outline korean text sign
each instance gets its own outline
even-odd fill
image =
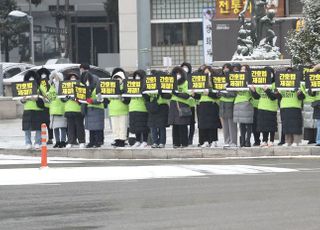
[[[34,81],[30,81],[28,82],[17,82],[12,84],[12,92],[13,98],[17,98],[28,97],[32,96],[37,95],[37,86]]]
[[[86,100],[88,97],[88,90],[86,86],[78,85],[74,85],[74,95],[75,99],[79,101],[80,102],[86,102]]]
[[[269,86],[272,84],[271,73],[266,69],[251,69],[249,72],[248,80],[248,84],[250,85],[259,86]]]
[[[71,96],[73,97],[74,95],[74,85],[78,82],[74,81],[62,81],[61,83],[60,81],[58,92],[58,97]]]
[[[248,90],[247,79],[247,75],[246,73],[238,72],[229,72],[227,76],[227,85],[226,89],[229,91],[243,91]]]
[[[160,83],[160,87],[161,91],[167,93],[171,93],[173,89],[174,90],[177,90],[177,82],[175,77],[171,75],[161,75],[159,78]]]
[[[306,73],[305,77],[305,81],[306,87],[307,89],[311,89],[313,91],[320,91],[320,72],[308,72],[310,73]]]
[[[130,97],[139,97],[143,95],[141,95],[142,85],[141,80],[140,80],[129,79],[124,81],[124,92],[123,96]]]
[[[208,89],[210,88],[209,83],[209,77],[206,75],[199,73],[193,73],[188,79],[188,86],[189,90],[191,90],[195,92],[202,92],[206,89]]]
[[[143,81],[143,93],[157,93],[160,86],[160,82],[158,77],[154,75],[147,75]]]
[[[115,80],[108,79],[104,80],[100,80],[100,85],[101,93],[102,97],[118,97],[120,94],[120,84],[118,80]]]
[[[289,72],[291,73],[285,72],[276,72],[275,84],[277,89],[288,90],[294,90],[300,87],[300,76],[299,72]]]

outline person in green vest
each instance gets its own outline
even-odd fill
[[[299,87],[294,90],[281,90],[276,93],[277,98],[280,100],[280,108],[282,125],[282,129],[285,136],[285,144],[282,146],[290,146],[294,147],[298,146],[301,141],[302,133],[303,122],[302,111],[302,102],[306,96],[304,94]],[[291,70],[286,71],[291,73]]]
[[[195,130],[195,110],[196,102],[194,98],[192,97],[190,97],[188,101],[192,112],[191,122],[189,126],[188,139],[188,145],[193,145],[193,141]],[[183,68],[183,69],[186,73],[188,78],[190,78],[192,74],[192,67],[190,63],[184,62],[179,66]]]
[[[44,120],[43,109],[44,111],[44,104],[42,100],[38,96],[34,96],[30,98],[23,97],[20,102],[24,105],[24,109],[22,117],[22,129],[25,134],[25,141],[26,149],[32,149],[32,144],[31,135],[32,131],[35,131],[34,149],[40,149],[41,143],[41,125]],[[40,85],[38,84],[40,77],[35,71],[29,70],[24,76],[24,82],[28,82],[33,81],[35,85],[36,83],[38,94],[40,93]]]
[[[242,91],[237,91],[237,95],[234,102],[233,119],[234,123],[239,123],[240,129],[240,147],[251,147],[251,142],[250,142],[252,131],[253,119],[254,111],[253,107],[251,103],[252,97],[250,89]],[[234,73],[235,72],[239,72],[241,69],[241,65],[237,63],[236,63],[233,68]],[[248,69],[244,70],[242,70],[243,72],[248,71],[250,70]]]
[[[48,82],[50,87],[48,92],[47,93],[47,98],[49,99],[50,105],[49,103],[50,123],[50,128],[53,129],[55,138],[55,144],[52,148],[62,148],[66,147],[66,140],[67,124],[67,120],[64,116],[64,108],[65,106],[63,101],[59,98],[58,97],[58,91],[60,82],[63,81],[63,77],[62,73],[56,72],[52,72],[49,78],[49,82]]]
[[[258,101],[257,112],[257,132],[262,132],[263,136],[262,143],[259,145],[262,147],[269,147],[274,146],[275,133],[277,130],[277,117],[278,103],[277,98],[274,92],[275,90],[274,76],[274,72],[272,68],[266,67],[270,70],[272,82],[272,86],[256,87],[252,86],[251,89],[253,98]],[[270,134],[270,139],[268,138]]]
[[[85,137],[84,118],[83,114],[81,112],[81,104],[74,99],[73,97],[67,96],[65,99],[65,105],[64,109],[65,111],[64,116],[66,117],[67,121],[67,131],[68,141],[67,148],[71,148],[76,145],[79,144],[79,148],[85,148]],[[80,84],[79,80],[79,76],[74,72],[69,72],[65,78],[66,81],[74,81],[78,82],[75,84]]]
[[[203,74],[209,75],[209,85],[210,89],[205,89],[203,93],[196,93],[192,92],[192,96],[198,101],[197,110],[198,125],[199,133],[199,146],[203,148],[207,148],[209,147],[213,148],[218,147],[217,140],[218,142],[218,128],[221,128],[221,124],[219,116],[219,106],[218,101],[219,97],[218,97],[217,93],[212,92],[212,84],[211,77],[213,74],[213,70],[210,66],[204,67]]]
[[[151,148],[164,148],[166,144],[166,127],[168,127],[168,114],[169,108],[168,104],[171,97],[171,94],[166,93],[162,93],[160,89],[158,92],[148,94],[143,92],[143,96],[145,100],[148,113],[148,127],[150,128],[152,140]],[[167,73],[160,71],[152,70],[151,73],[158,78],[161,75],[166,75]]]
[[[219,92],[218,94],[220,98],[219,111],[220,121],[221,119],[223,129],[224,141],[224,148],[231,147],[236,147],[237,145],[237,125],[238,124],[233,121],[233,117],[234,101],[236,96],[236,92],[229,91],[227,92]],[[228,72],[230,72],[232,68],[231,63],[227,63],[223,65],[222,70],[222,74],[226,76]]]
[[[130,103],[130,99],[121,96],[118,98],[108,98],[106,101],[108,105],[109,112],[109,116],[111,119],[113,138],[114,136],[114,142],[111,144],[115,147],[125,147],[125,142],[127,139],[128,119],[129,109],[128,104]],[[126,78],[126,74],[124,70],[121,68],[116,68],[112,71],[112,75],[111,79],[118,80],[120,84],[120,91],[123,92],[123,82]]]
[[[44,88],[43,96],[46,97],[46,94],[50,87],[48,84],[50,73],[50,71],[46,68],[43,67],[36,71],[41,78],[41,80],[40,85],[41,83],[43,90]],[[46,102],[45,100],[44,106],[45,104],[44,113],[44,121],[47,127],[48,133],[48,138],[47,143],[48,145],[53,144],[53,131],[50,127],[50,121],[49,106],[49,102]]]
[[[148,122],[148,114],[145,102],[145,99],[144,99],[141,94],[141,97],[134,97],[130,98],[129,109],[129,130],[130,132],[135,134],[136,138],[136,143],[131,147],[136,148],[138,147],[143,148],[147,147],[148,143],[147,144],[149,129],[147,124]],[[146,74],[144,70],[138,70],[134,72],[132,77],[133,79],[142,81],[146,76]]]
[[[87,87],[88,93],[88,97],[86,101],[87,103],[87,108],[85,114],[85,129],[89,130],[89,142],[86,146],[86,148],[93,148],[93,147],[97,148],[103,146],[104,136],[104,106],[103,99],[101,95],[100,81],[99,81],[98,77],[94,76],[90,73],[90,65],[85,63],[80,65],[81,78],[80,76],[80,82]]]
[[[304,130],[303,134],[304,136],[304,140],[306,140],[309,142],[306,144],[312,144],[316,143],[316,138],[317,128],[316,121],[313,117],[314,111],[314,107],[313,109],[312,104],[315,100],[315,96],[309,95],[307,88],[306,90],[305,82],[301,82],[300,87],[305,96],[305,98],[303,102],[303,110],[302,108],[303,116],[303,126]]]
[[[313,110],[313,119],[317,120],[316,121],[317,132],[316,133],[316,146],[320,146],[320,91],[312,91],[310,88],[308,91],[308,95],[313,98],[312,106]],[[312,70],[312,72],[320,72],[320,64],[316,64]]]
[[[178,85],[177,93],[174,89],[172,92],[170,104],[169,109],[168,122],[172,127],[173,147],[175,148],[184,147],[188,147],[188,125],[190,125],[192,116],[192,112],[189,105],[188,100],[190,98],[190,94],[188,92],[188,85],[186,72],[179,66],[174,67],[171,73],[177,79]]]

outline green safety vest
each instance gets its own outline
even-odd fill
[[[50,115],[63,115],[64,113],[64,106],[65,106],[61,99],[57,97],[57,93],[54,85],[52,85],[49,90],[47,95],[50,102],[49,107],[49,111]]]
[[[298,99],[297,92],[293,91],[280,91],[280,93],[282,96],[282,98],[280,104],[280,108],[300,108],[301,110],[302,105],[302,101]]]
[[[159,105],[166,104],[168,105],[169,100],[167,99],[165,99],[160,96],[159,97],[157,100],[157,104]],[[154,98],[157,97],[157,94],[148,94],[150,97],[150,101],[153,101]]]
[[[101,101],[101,103],[95,104],[88,104],[88,109],[89,107],[93,108],[104,109],[104,105]],[[89,97],[93,100],[96,100],[97,99],[96,90],[97,89],[94,89],[91,94],[91,97]]]
[[[186,80],[183,84],[179,85],[178,86],[178,92],[181,93],[187,93],[188,95],[188,83]],[[174,95],[173,94],[171,100],[174,101],[183,103],[189,105],[189,99],[185,99],[178,97]]]
[[[315,97],[309,95],[306,89],[305,84],[306,83],[301,83],[300,87],[301,91],[305,94],[305,98],[304,101],[305,103],[309,103],[309,104],[315,101]]]
[[[234,102],[235,101],[235,97],[227,97],[221,96],[220,99],[221,102]]]
[[[129,105],[129,112],[147,112],[147,109],[146,108],[144,99],[141,97],[133,97],[135,98],[131,98]]]
[[[245,102],[250,102],[250,101],[252,98],[251,93],[248,91],[240,91],[236,93],[238,94],[237,95],[234,101],[234,104]]]
[[[275,112],[278,110],[278,100],[271,100],[262,88],[258,87],[259,88],[256,88],[257,93],[260,95],[260,99],[258,101],[258,107],[256,107],[260,110],[263,110]],[[274,88],[270,89],[273,91]]]
[[[108,106],[109,112],[109,116],[117,116],[128,115],[129,109],[128,110],[128,105],[124,104],[121,100],[122,99],[116,98],[110,98],[109,100],[110,102]]]
[[[67,100],[65,103],[65,108],[64,106],[65,113],[68,112],[81,112],[81,105],[79,105],[79,103],[71,99]]]
[[[24,110],[26,111],[30,111],[32,110],[37,111],[41,111],[42,109],[37,106],[36,101],[32,100],[27,100],[24,104]]]

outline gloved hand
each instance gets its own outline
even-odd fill
[[[89,104],[93,104],[93,99],[89,98],[85,100],[87,101],[86,102]]]

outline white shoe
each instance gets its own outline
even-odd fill
[[[134,145],[130,146],[133,148],[136,148],[140,146],[141,144],[141,143],[137,141]]]
[[[67,144],[66,147],[68,149],[72,148],[72,144]]]
[[[274,142],[269,142],[268,147],[273,147],[274,146]]]
[[[32,149],[32,145],[31,144],[27,144],[26,147],[27,151],[28,150]]]
[[[38,150],[40,149],[40,145],[39,144],[35,144],[34,147],[37,151]]]
[[[215,148],[219,146],[218,145],[216,141],[215,141],[211,143],[211,148]]]
[[[238,146],[236,144],[232,143],[231,145],[230,143],[230,148],[236,148]]]
[[[291,147],[292,146],[293,147],[297,147],[299,145],[296,143],[292,143]]]
[[[227,148],[231,146],[229,144],[225,144],[224,143],[223,148]]]
[[[199,147],[206,148],[210,146],[208,142],[205,142]]]
[[[286,147],[291,146],[287,143],[286,143],[281,146]]]
[[[138,147],[141,148],[146,148],[148,146],[147,142],[142,142],[140,146]]]
[[[260,147],[267,147],[268,146],[267,142],[262,142],[260,145]]]
[[[85,144],[84,143],[80,143],[79,146],[80,149],[85,148]]]
[[[160,144],[159,143],[158,148],[165,148],[165,145],[164,144]]]

